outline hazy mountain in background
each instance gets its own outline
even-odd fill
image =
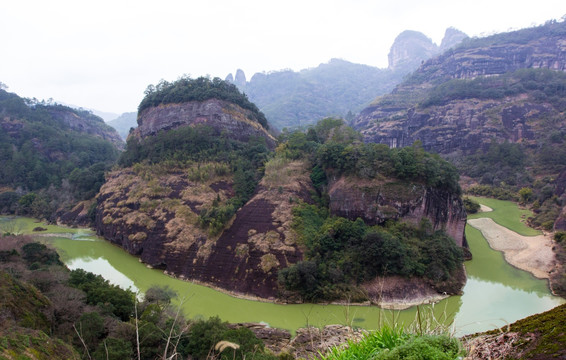
[[[137,128],[137,112],[128,112],[122,114],[111,120],[106,123],[111,126],[116,129],[116,130],[125,141],[127,137],[131,128]]]
[[[254,74],[248,83],[242,69],[237,70],[235,78],[231,73],[225,79],[235,84],[239,89],[247,94],[250,100],[256,104],[272,124],[278,128],[294,128],[312,124],[321,119],[329,116],[342,117],[349,120],[372,101],[375,97],[389,92],[408,74],[416,69],[425,60],[459,43],[468,36],[455,29],[451,28],[446,31],[442,44],[438,46],[422,33],[415,31],[405,31],[396,38],[389,54],[389,67],[385,69],[350,62],[340,59],[333,59],[314,68],[305,69],[298,72],[286,70]]]

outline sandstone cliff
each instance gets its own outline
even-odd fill
[[[421,184],[394,180],[362,179],[342,176],[330,182],[328,191],[330,202],[330,209],[333,214],[351,219],[361,218],[368,224],[382,224],[389,220],[395,220],[404,221],[417,226],[424,217],[431,222],[434,230],[444,230],[461,247],[468,247],[465,237],[466,213],[461,198],[457,195],[444,190],[427,187]]]
[[[301,259],[302,254],[295,241],[295,235],[291,228],[291,209],[293,201],[308,200],[311,185],[303,163],[289,163],[277,170],[290,175],[283,177],[268,171],[253,198],[238,211],[234,219],[220,235],[212,235],[199,226],[198,216],[201,210],[219,199],[221,204],[233,196],[231,176],[215,176],[204,182],[190,180],[187,169],[165,169],[160,166],[127,168],[110,174],[98,197],[97,218],[96,226],[98,234],[122,247],[152,267],[163,269],[171,275],[200,282],[239,294],[271,298],[277,297],[277,270]]]
[[[353,123],[354,127],[362,132],[366,141],[384,143],[392,147],[402,147],[410,145],[416,140],[420,140],[426,150],[446,154],[458,150],[468,153],[478,150],[494,139],[498,142],[508,141],[513,142],[532,141],[541,130],[545,131],[540,120],[559,117],[562,110],[550,101],[546,101],[528,85],[517,91],[508,91],[507,86],[515,80],[505,75],[524,68],[542,68],[561,71],[566,71],[566,23],[562,22],[481,39],[467,40],[461,45],[425,62],[413,75],[390,94],[377,99],[370,106],[363,110]],[[442,93],[437,90],[459,85],[453,79],[478,80],[481,76],[491,80],[482,84],[470,82],[463,86],[483,86],[486,90],[483,94],[471,93],[451,98],[447,92]],[[435,102],[430,99],[435,93],[438,97]],[[492,97],[487,91],[493,88]],[[503,88],[507,89],[498,93]]]
[[[409,73],[420,66],[425,61],[461,43],[468,35],[454,28],[448,28],[445,33],[440,46],[438,46],[429,38],[422,33],[417,31],[407,30],[398,35],[390,49],[388,56],[389,70],[398,71]]]
[[[416,31],[406,30],[397,36],[392,46],[388,55],[389,69],[392,70],[408,70],[416,68],[421,65],[422,62],[430,58],[434,55],[438,53],[437,47],[430,38],[421,33]]]
[[[184,126],[207,125],[213,127],[218,133],[225,132],[231,137],[240,141],[247,141],[252,137],[263,137],[270,148],[275,146],[276,140],[274,136],[254,120],[255,116],[252,112],[228,101],[216,99],[209,99],[202,101],[194,101],[182,103],[175,103],[156,106],[145,109],[138,114],[138,127],[134,130],[133,135],[142,138],[153,135],[162,130],[170,130]]]

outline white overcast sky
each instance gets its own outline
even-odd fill
[[[0,0],[0,81],[9,86],[8,90],[24,97],[52,98],[57,101],[108,112],[119,113],[136,110],[146,86],[162,79],[171,81],[186,73],[194,77],[205,75],[223,77],[241,67],[249,80],[254,73],[286,69],[299,70],[316,66],[333,58],[385,68],[389,49],[396,36],[405,29],[421,31],[439,45],[446,28],[452,26],[472,36],[479,36],[542,24],[548,20],[562,18],[566,13],[566,0],[388,0],[291,0],[281,1],[259,0],[132,0]]]

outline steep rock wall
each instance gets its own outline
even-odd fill
[[[133,255],[139,256],[141,261],[153,267],[165,270],[170,275],[203,283],[236,293],[264,298],[276,298],[278,293],[277,276],[278,270],[302,259],[302,253],[295,241],[296,236],[291,227],[291,209],[298,199],[308,201],[312,187],[308,174],[304,173],[303,165],[291,163],[285,170],[285,174],[293,170],[288,167],[299,167],[292,181],[275,185],[264,179],[252,199],[238,211],[235,217],[222,234],[213,236],[198,225],[198,213],[220,197],[221,204],[234,195],[231,177],[214,178],[203,183],[190,181],[186,171],[171,171],[157,175],[158,170],[136,171],[130,168],[110,173],[98,196],[96,223],[97,233],[126,250]]]
[[[428,218],[435,230],[443,230],[452,237],[459,246],[467,248],[467,243],[465,237],[466,213],[462,202],[459,196],[442,190],[429,188],[421,184],[386,180],[366,180],[343,177],[332,180],[329,184],[330,209],[332,214],[353,219],[360,217],[369,224],[381,224],[388,220],[398,220],[407,222],[417,226],[423,218]]]
[[[538,100],[536,94],[522,93],[518,95],[478,99],[471,96],[465,99],[448,99],[443,103],[431,105],[426,104],[430,91],[452,79],[474,79],[478,77],[492,78],[521,69],[548,69],[566,72],[566,22],[547,24],[543,26],[484,38],[466,40],[463,44],[427,61],[403,83],[389,94],[376,100],[359,114],[352,125],[363,133],[365,142],[387,143],[391,147],[401,147],[410,145],[416,140],[422,141],[425,150],[445,154],[457,151],[472,153],[488,144],[493,139],[499,142],[509,141],[513,142],[532,141],[536,134],[536,125],[542,119],[559,116],[561,112]]]
[[[270,148],[275,148],[276,138],[260,125],[254,118],[250,111],[232,103],[223,100],[213,99],[198,102],[196,101],[177,104],[172,104],[162,105],[145,109],[138,116],[138,127],[134,132],[135,136],[143,138],[153,135],[162,130],[166,130],[175,129],[182,126],[209,125],[219,132],[225,132],[231,137],[240,141],[247,141],[252,137],[256,136],[263,137]]]
[[[412,145],[416,140],[420,140],[426,150],[442,154],[446,154],[459,150],[466,154],[475,152],[480,149],[486,149],[493,140],[501,143],[505,141],[514,142],[531,142],[535,140],[539,119],[557,115],[555,110],[549,104],[538,104],[530,101],[520,96],[496,100],[489,100],[469,99],[452,101],[442,105],[425,108],[414,107],[409,109],[390,107],[379,107],[367,108],[360,115],[360,122],[364,119],[367,127],[363,132],[366,141],[386,144],[392,147],[403,147]],[[372,124],[372,119],[380,119]]]

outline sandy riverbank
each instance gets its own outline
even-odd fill
[[[555,255],[552,249],[552,241],[550,237],[545,235],[531,236],[522,236],[496,223],[491,218],[480,218],[468,220],[468,224],[479,230],[486,239],[492,249],[503,252],[505,260],[510,264],[518,268],[529,272],[538,278],[545,279],[549,279],[549,272],[555,267]]]

